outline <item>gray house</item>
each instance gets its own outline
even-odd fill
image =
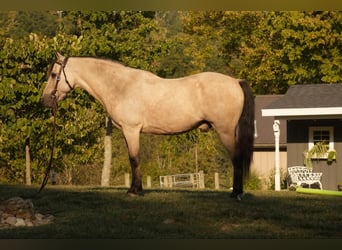
[[[267,117],[274,117],[274,121],[281,120],[286,120],[287,124],[287,167],[304,164],[303,152],[313,147],[318,142],[323,141],[329,144],[329,150],[335,150],[337,154],[337,159],[330,164],[327,163],[327,158],[323,156],[318,159],[313,160],[313,171],[323,172],[322,181],[323,189],[333,190],[337,190],[337,183],[342,182],[342,84],[311,84],[307,85],[292,85],[284,96],[266,106],[262,110],[262,116]]]

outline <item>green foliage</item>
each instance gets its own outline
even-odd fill
[[[341,82],[342,78],[341,65],[342,56],[341,51],[341,43],[342,39],[341,30],[341,12],[270,12],[261,17],[258,25],[244,45],[242,51],[240,58],[244,63],[244,68],[240,74],[251,81],[256,92],[261,94],[274,93],[284,93],[287,89],[289,85],[311,83],[334,83]]]
[[[246,179],[245,184],[244,186],[246,190],[261,190],[262,183],[261,181],[256,174],[252,172],[249,176],[247,180]]]
[[[308,168],[312,168],[312,160],[322,159],[326,159],[328,164],[331,164],[335,159],[336,161],[336,151],[334,150],[329,150],[329,144],[325,141],[321,141],[323,142],[318,142],[309,150],[305,150],[303,153],[304,161],[304,165],[308,167]]]
[[[281,189],[286,189],[288,188],[287,183],[287,179],[288,173],[287,175],[287,170],[281,169],[280,170],[280,183]],[[268,190],[275,190],[275,170],[272,170],[270,174],[269,173]]]
[[[10,11],[8,12],[0,12],[0,24],[4,25],[5,27],[2,32],[7,36],[15,39],[19,39],[32,33],[36,33],[47,36],[51,37],[55,36],[58,30],[59,25],[58,18],[58,13],[54,11]]]
[[[221,37],[222,33],[222,29],[212,26],[213,23],[211,13],[215,12],[173,12],[171,22],[167,22],[163,23],[167,31],[167,36],[171,43],[170,48],[170,53],[163,58],[161,62],[161,68],[159,74],[165,77],[179,77],[204,71],[214,71],[226,73],[226,64],[223,60],[222,53],[223,41]],[[174,29],[180,31],[175,33]],[[179,28],[180,24],[182,29]]]
[[[168,73],[183,73],[184,69],[191,73],[207,70],[212,70],[225,73],[248,80],[252,85],[255,94],[274,94],[285,93],[289,86],[295,84],[318,83],[337,83],[342,81],[341,63],[342,59],[341,43],[342,39],[342,16],[341,12],[326,11],[306,12],[293,11],[281,12],[263,12],[211,11],[201,12],[179,12],[179,17],[183,30],[176,34],[174,40],[176,46],[171,48],[173,52],[170,56],[172,61],[167,64]],[[178,53],[182,53],[182,57],[176,57]]]

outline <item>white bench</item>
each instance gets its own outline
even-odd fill
[[[300,185],[305,184],[309,185],[309,189],[310,188],[312,184],[318,183],[320,188],[321,189],[322,189],[322,185],[321,180],[322,176],[322,172],[312,172],[312,169],[310,169],[304,166],[293,166],[288,168],[288,172],[287,181],[288,187],[293,186],[302,186]]]

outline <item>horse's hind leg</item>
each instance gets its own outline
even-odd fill
[[[236,157],[235,146],[235,133],[233,129],[230,130],[230,133],[227,129],[226,131],[216,129],[221,141],[230,155],[232,159],[234,173],[233,174],[233,193],[232,191],[231,197],[235,198],[240,199],[243,192],[243,175],[241,161]]]
[[[236,156],[233,156],[232,162],[233,162],[234,169],[233,180],[233,191],[231,195],[232,198],[237,198],[239,201],[241,198],[242,193],[243,195],[243,172],[241,162]]]
[[[140,130],[138,129],[124,129],[123,131],[125,139],[127,144],[129,156],[129,159],[132,171],[132,179],[131,186],[128,191],[127,193],[131,195],[143,194],[142,193],[143,189],[142,187],[142,183],[140,171],[139,158],[139,140]]]

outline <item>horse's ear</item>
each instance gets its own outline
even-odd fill
[[[56,52],[56,55],[57,61],[64,61],[65,57],[63,56],[58,52]]]

